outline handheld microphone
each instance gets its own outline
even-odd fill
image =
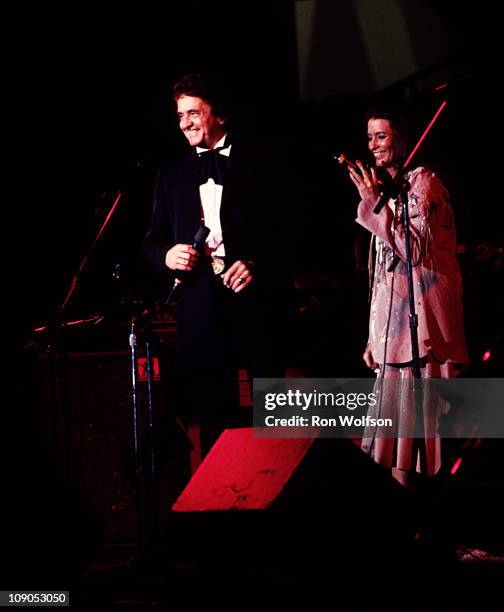
[[[344,153],[340,153],[338,154],[331,154],[332,158],[336,161],[341,165],[345,165],[354,169],[355,171],[360,172],[358,167],[357,167],[355,163],[348,159],[348,158]]]
[[[199,252],[201,251],[210,232],[209,228],[203,225],[198,228],[198,229],[193,239],[192,248]],[[174,295],[178,287],[183,284],[183,280],[179,278],[175,278],[174,283],[170,292],[166,299],[163,301],[164,305],[168,304]]]
[[[193,239],[192,247],[196,250],[200,251],[204,244],[206,239],[210,233],[210,229],[202,224],[197,231]]]

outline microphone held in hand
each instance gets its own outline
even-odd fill
[[[209,228],[203,225],[202,224],[197,231],[194,237],[192,247],[196,250],[201,251],[208,236],[210,232]]]
[[[341,153],[337,154],[331,154],[331,155],[335,161],[337,161],[341,166],[345,165],[354,169],[355,171],[360,172],[358,167],[357,167],[355,163],[348,159],[348,158],[344,153]]]
[[[192,248],[200,252],[201,252],[204,246],[206,239],[210,233],[210,229],[202,224],[197,231],[193,239]],[[175,278],[174,283],[168,296],[164,301],[164,305],[167,305],[171,300],[173,298],[178,287],[183,284],[184,280],[179,278]]]

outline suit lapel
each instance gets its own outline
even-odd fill
[[[245,209],[245,202],[250,186],[250,177],[249,179],[250,167],[249,161],[247,158],[247,152],[242,146],[233,144],[231,151],[231,155],[232,161],[231,166],[225,177],[221,207],[221,221],[223,232],[232,228],[237,228],[239,225],[239,220]]]

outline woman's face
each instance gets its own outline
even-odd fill
[[[368,122],[367,134],[368,138],[368,147],[375,159],[376,166],[381,167],[385,169],[390,168],[394,165],[394,145],[395,137],[389,121],[386,119],[375,119],[371,118]]]

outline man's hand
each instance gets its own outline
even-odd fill
[[[254,277],[253,272],[253,266],[251,261],[236,260],[221,277],[225,286],[237,293],[241,291],[251,283]]]
[[[166,252],[165,261],[166,266],[172,270],[179,270],[188,272],[192,271],[199,258],[199,254],[191,245],[178,243]]]

